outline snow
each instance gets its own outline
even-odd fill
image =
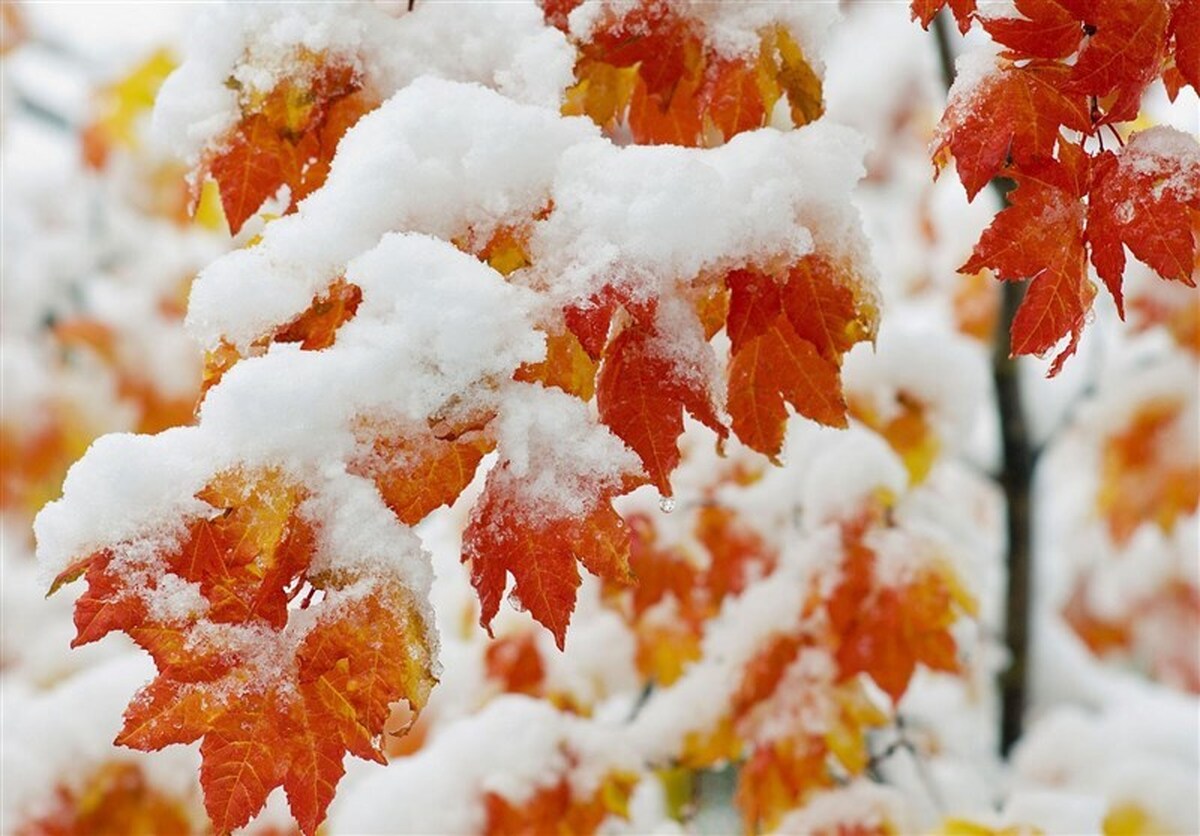
[[[299,46],[352,60],[384,103],[346,137],[327,183],[291,216],[265,223],[261,242],[215,261],[194,286],[187,334],[158,309],[163,298],[230,243],[128,210],[126,194],[81,190],[77,147],[5,114],[3,429],[37,430],[71,405],[92,432],[135,426],[137,410],[120,399],[114,372],[91,357],[66,365],[43,333],[46,313],[93,315],[119,334],[118,354],[166,394],[194,392],[201,349],[225,339],[244,349],[303,311],[339,276],[361,288],[364,300],[329,348],[313,352],[282,344],[238,363],[206,397],[197,425],[150,436],[110,435],[95,443],[36,522],[40,565],[35,569],[22,512],[6,508],[3,522],[4,832],[47,804],[57,780],[77,784],[108,758],[134,759],[163,790],[197,803],[195,749],[176,746],[150,756],[111,748],[124,703],[152,673],[148,660],[120,637],[68,654],[70,594],[39,601],[49,580],[73,560],[107,548],[162,618],[191,619],[206,607],[195,586],[163,573],[158,557],[190,522],[213,512],[195,493],[223,470],[273,468],[306,488],[299,514],[319,528],[313,572],[350,569],[362,580],[292,614],[284,633],[199,623],[189,640],[242,655],[252,677],[224,684],[231,699],[278,681],[307,630],[385,584],[400,583],[431,630],[425,637],[443,663],[423,724],[430,734],[421,751],[382,768],[352,761],[332,811],[329,832],[474,832],[482,827],[486,791],[518,803],[564,776],[585,796],[614,768],[641,774],[628,823],[606,822],[612,832],[680,832],[648,767],[667,765],[725,714],[746,663],[782,630],[804,629],[805,601],[837,583],[841,524],[882,498],[891,509],[886,527],[868,535],[888,583],[934,565],[950,565],[983,607],[955,627],[963,675],[918,674],[899,706],[906,723],[877,731],[872,752],[905,734],[919,751],[884,759],[885,787],[861,780],[816,796],[779,825],[796,833],[848,819],[928,832],[944,814],[1060,832],[1095,831],[1114,806],[1137,803],[1163,828],[1196,833],[1196,702],[1139,670],[1098,661],[1066,627],[1056,609],[1079,571],[1102,564],[1086,594],[1097,613],[1124,616],[1172,577],[1196,587],[1197,515],[1185,515],[1169,533],[1148,525],[1117,549],[1094,514],[1100,443],[1149,399],[1182,396],[1186,411],[1166,446],[1181,460],[1198,456],[1194,361],[1175,357],[1163,332],[1134,337],[1100,316],[1056,389],[1026,389],[1037,438],[1048,442],[1036,496],[1039,575],[1030,731],[1009,768],[993,752],[1004,569],[1002,496],[984,473],[997,449],[986,348],[956,333],[949,298],[955,275],[990,210],[985,199],[969,209],[952,177],[931,186],[922,146],[939,103],[931,49],[901,7],[850,6],[835,44],[825,30],[838,11],[830,4],[691,3],[724,55],[754,49],[759,25],[786,18],[815,66],[828,65],[829,111],[875,141],[862,185],[864,141],[828,118],[792,133],[764,128],[714,150],[616,147],[588,122],[556,114],[574,55],[533,4],[398,3],[228,7],[196,27],[187,64],[168,84],[155,119],[184,153],[202,153],[235,118],[231,74],[249,88],[274,86]],[[876,346],[859,346],[844,360],[846,390],[887,418],[902,390],[927,407],[943,449],[925,482],[911,486],[900,458],[865,426],[837,432],[793,416],[778,469],[730,439],[719,456],[710,432],[688,419],[674,512],[664,515],[649,487],[617,501],[622,512],[648,512],[662,543],[696,556],[695,512],[710,502],[732,509],[780,555],[776,572],[729,599],[704,628],[702,659],[644,699],[635,632],[595,579],[583,578],[566,653],[525,613],[505,607],[494,624],[498,637],[532,634],[545,668],[545,700],[497,695],[483,665],[488,646],[460,557],[460,532],[490,467],[520,480],[537,513],[582,514],[638,462],[596,419],[594,404],[510,378],[520,364],[538,361],[561,308],[613,282],[640,299],[667,293],[656,309],[664,353],[720,400],[724,335],[705,346],[683,299],[736,264],[773,265],[816,249],[854,259],[887,309]],[[347,470],[369,450],[362,429],[491,414],[498,446],[459,501],[412,529],[399,525],[370,481]],[[805,650],[785,672],[781,690],[740,725],[758,741],[825,727],[836,662],[823,647]],[[501,225],[526,223],[553,203],[553,213],[533,226],[532,264],[505,279],[451,242],[483,242]],[[1179,133],[1156,127],[1131,138],[1121,164],[1148,167],[1187,144]],[[1150,612],[1138,625],[1157,652],[1188,645],[1174,621]],[[958,97],[996,66],[987,55],[961,63]],[[83,97],[73,81],[45,93],[67,109]],[[903,95],[914,96],[910,113],[867,107]],[[576,35],[600,2],[573,13]],[[267,815],[288,824],[278,792]]]
[[[306,3],[288,7],[286,15],[268,4],[231,4],[219,6],[200,18],[190,36],[184,64],[165,84],[154,114],[157,132],[183,157],[196,159],[205,148],[219,145],[223,134],[235,123],[238,94],[225,83],[232,76],[243,85],[245,96],[268,91],[294,72],[296,54],[320,54],[327,63],[346,63],[361,71],[368,87],[385,99],[423,75],[494,86],[511,99],[556,109],[564,89],[572,80],[573,53],[561,33],[542,25],[541,11],[532,0],[500,4],[457,2],[421,3],[412,13],[375,3]]]
[[[547,513],[554,517],[582,517],[593,511],[596,498],[617,493],[626,474],[640,472],[640,463],[635,454],[604,426],[597,423],[584,402],[557,389],[525,384],[512,384],[500,415],[497,436],[503,464],[503,478],[518,483],[522,507],[537,518]]]
[[[495,793],[516,807],[529,799],[538,788],[548,788],[565,776],[582,798],[595,791],[608,771],[633,768],[636,763],[622,736],[555,709],[544,702],[517,696],[506,696],[490,702],[482,711],[450,726],[419,753],[372,772],[335,802],[329,825],[333,832],[362,833],[468,833],[482,830],[485,819],[483,794]]]
[[[148,658],[138,653],[98,664],[59,683],[54,689],[42,692],[22,689],[10,680],[4,685],[3,750],[0,756],[4,775],[1,830],[12,833],[20,823],[47,812],[54,799],[53,789],[62,784],[79,792],[94,771],[110,761],[139,764],[148,783],[168,796],[184,799],[194,794],[199,759],[193,747],[178,747],[151,755],[111,746],[120,727],[123,710],[134,690],[152,674],[153,666]]]
[[[526,220],[545,204],[562,150],[598,132],[583,119],[563,119],[546,109],[516,103],[476,85],[424,78],[408,86],[357,123],[342,139],[326,185],[301,204],[298,213],[270,223],[257,246],[230,254],[205,268],[193,287],[188,316],[188,327],[205,346],[214,346],[221,337],[241,347],[298,314],[361,253],[375,246],[387,231],[419,232],[450,240],[471,230],[485,238],[500,223]]]

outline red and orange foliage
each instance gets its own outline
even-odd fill
[[[821,594],[830,579],[814,578],[807,602],[792,624],[784,626],[763,643],[744,668],[724,718],[715,728],[693,734],[685,741],[682,762],[695,769],[729,759],[744,757],[735,798],[750,833],[773,829],[785,813],[804,803],[813,793],[833,787],[846,778],[864,774],[870,762],[867,733],[888,723],[891,715],[870,696],[863,674],[898,704],[919,665],[938,671],[959,671],[957,647],[950,629],[961,616],[975,613],[975,601],[962,588],[950,567],[935,560],[916,561],[897,578],[881,578],[871,532],[887,525],[884,513],[878,507],[841,526],[842,556],[830,596]],[[821,718],[811,729],[792,719],[782,722],[779,716]]]
[[[1173,536],[1178,522],[1195,513],[1200,505],[1200,461],[1181,454],[1195,430],[1180,398],[1151,399],[1138,406],[1120,427],[1102,441],[1096,508],[1117,548],[1128,547],[1136,532],[1145,527],[1155,528],[1166,538]],[[1079,577],[1061,611],[1065,620],[1095,655],[1134,660],[1156,678],[1193,692],[1200,692],[1200,649],[1195,638],[1200,635],[1200,592],[1194,580],[1178,568],[1163,575],[1156,583],[1129,596],[1118,611],[1108,611],[1096,606],[1092,593],[1106,567],[1097,565]],[[1114,561],[1133,559],[1126,554],[1117,554]]]
[[[721,505],[707,503],[694,510],[693,538],[703,551],[693,557],[681,546],[660,546],[652,518],[639,512],[626,518],[631,531],[630,565],[637,582],[631,589],[610,584],[606,591],[606,602],[620,613],[637,635],[637,663],[640,673],[664,686],[673,683],[699,655],[706,623],[717,615],[726,597],[740,595],[751,581],[770,575],[778,559],[773,549],[732,510]]]
[[[521,479],[512,477],[503,461],[489,474],[483,492],[463,535],[463,560],[471,565],[471,582],[480,598],[480,624],[490,631],[490,623],[498,611],[509,573],[515,581],[511,596],[553,635],[560,649],[564,646],[567,627],[581,581],[576,560],[601,579],[621,583],[630,583],[628,528],[610,504],[617,492],[605,491],[598,495],[594,505],[578,516],[561,511],[548,515],[526,498],[528,492]]]
[[[929,560],[899,582],[887,582],[878,576],[878,557],[865,538],[869,522],[862,520],[846,526],[843,535],[844,555],[841,580],[824,604],[837,645],[835,656],[841,679],[863,672],[896,702],[903,696],[918,664],[937,671],[955,672],[959,669],[956,644],[950,629],[962,614],[974,614],[976,604],[948,566]]]
[[[234,78],[229,83],[241,92],[240,101],[241,119],[224,139],[219,150],[206,156],[196,177],[197,188],[209,174],[219,186],[222,205],[232,233],[236,234],[253,214],[285,185],[289,192],[288,212],[293,211],[299,201],[323,184],[340,138],[360,117],[378,104],[377,97],[364,86],[363,80],[352,65],[327,62],[321,54],[299,52],[291,63],[296,71],[267,92],[243,90]]]
[[[1172,95],[1185,83],[1200,89],[1200,70],[1194,33],[1200,12],[1198,0],[1103,0],[1091,4],[1068,0],[1019,0],[1016,17],[976,16],[974,0],[954,0],[950,5],[964,33],[975,18],[1002,49],[996,68],[950,100],[932,154],[939,170],[952,158],[970,199],[996,176],[1016,183],[1008,205],[985,232],[962,271],[970,274],[987,267],[1004,281],[1032,280],[1012,326],[1012,353],[1044,355],[1069,335],[1069,342],[1053,361],[1049,374],[1055,375],[1075,349],[1097,289],[1087,274],[1089,258],[1123,316],[1122,284],[1126,249],[1165,279],[1193,285],[1197,255],[1195,228],[1200,212],[1200,174],[1194,141],[1182,135],[1166,149],[1144,132],[1131,137],[1128,148],[1116,126],[1136,119],[1142,95],[1152,82],[1163,77]],[[945,0],[913,0],[913,15],[927,27]],[[1118,154],[1104,148],[1104,131],[1124,149]]]
[[[519,804],[511,803],[498,793],[489,792],[484,795],[486,818],[483,833],[487,836],[523,836],[527,834],[595,834],[603,821],[612,814],[627,819],[629,797],[637,782],[636,775],[614,772],[605,777],[598,788],[589,797],[577,798],[569,780],[564,776],[554,784],[536,789],[531,797]]]
[[[1177,399],[1151,400],[1139,406],[1122,429],[1108,437],[1104,445],[1100,488],[1097,498],[1098,510],[1105,519],[1111,536],[1116,543],[1124,545],[1140,525],[1151,522],[1169,534],[1179,519],[1195,512],[1200,501],[1200,462],[1179,455],[1179,440],[1195,429],[1187,427],[1183,404]]]
[[[797,413],[829,425],[846,426],[847,409],[839,375],[843,356],[854,344],[874,338],[878,317],[876,302],[853,260],[822,249],[791,264],[748,265],[717,276],[699,276],[675,290],[689,302],[696,329],[709,338],[724,327],[733,344],[726,385],[730,427],[726,427],[704,365],[711,356],[681,356],[660,323],[659,299],[642,299],[616,282],[561,311],[561,319],[546,323],[547,359],[518,369],[514,379],[556,387],[587,401],[595,397],[601,421],[641,458],[643,474],[630,474],[621,493],[647,480],[664,496],[672,495],[671,474],[679,463],[685,411],[724,440],[730,429],[746,444],[774,459],[781,449],[789,404]],[[688,81],[723,77],[704,68],[723,59],[709,53],[701,21],[684,16],[677,6],[656,1],[610,8],[586,41],[579,42],[578,84],[569,94],[565,112],[586,113],[609,131],[628,125],[636,142],[671,141],[714,145],[736,132],[765,124],[742,122],[728,134],[649,136],[639,133],[635,111],[643,99],[652,99],[655,118],[678,121],[691,108],[698,124],[722,112],[705,110],[712,95]],[[563,643],[579,580],[574,558],[607,581],[629,582],[629,533],[608,504],[615,492],[596,496],[590,513],[581,519],[538,520],[521,509],[520,488],[501,488],[490,479],[464,536],[464,555],[483,604],[482,623],[488,624],[499,605],[507,573],[517,581],[516,598]],[[762,73],[788,95],[798,125],[821,113],[820,84],[789,34],[779,28],[763,32],[763,53],[747,66]],[[484,237],[467,230],[454,242],[515,281],[533,261],[527,244],[535,227],[555,213],[550,203],[532,217],[502,226]],[[573,4],[545,4],[547,19],[562,26]],[[696,639],[692,630],[672,636],[686,645]],[[676,662],[646,663],[663,673]],[[750,70],[728,61],[728,72]]]
[[[103,764],[91,774],[79,789],[62,785],[56,788],[53,805],[48,811],[20,825],[16,832],[20,836],[156,836],[191,833],[197,828],[189,813],[190,805],[163,793],[149,784],[141,768],[135,764],[121,761],[112,761]]]
[[[301,829],[311,835],[323,817],[342,773],[345,753],[384,763],[381,741],[392,703],[403,699],[419,711],[434,681],[423,616],[402,585],[387,579],[309,574],[317,543],[313,529],[298,512],[306,491],[276,470],[252,473],[220,473],[197,497],[212,507],[213,515],[192,521],[176,547],[163,549],[149,559],[166,561],[168,573],[139,587],[138,557],[102,551],[76,562],[56,579],[55,587],[82,575],[89,586],[75,607],[76,646],[92,642],[115,630],[124,631],[154,658],[159,675],[132,700],[116,743],[147,751],[200,739],[205,807],[215,830],[224,834],[247,823],[262,807],[271,791],[282,784]],[[291,612],[308,608],[316,596],[323,596],[300,628]],[[159,603],[172,587],[184,603],[167,608]]]
[[[568,90],[564,114],[588,116],[613,137],[626,130],[635,143],[707,147],[728,141],[737,134],[770,124],[777,104],[785,96],[792,123],[799,127],[818,118],[824,112],[821,81],[791,34],[783,26],[766,27],[760,34],[760,48],[755,55],[722,56],[708,43],[703,23],[673,4],[657,0],[640,4],[611,4],[588,34],[574,37],[580,53],[575,70],[577,84]],[[580,0],[544,0],[547,21],[569,33],[567,17]]]
[[[851,255],[818,238],[815,251],[792,263],[767,259],[677,280],[660,298],[645,298],[615,279],[590,297],[547,315],[547,359],[514,370],[516,381],[543,384],[596,404],[601,421],[637,454],[641,467],[606,482],[590,482],[569,512],[535,493],[532,474],[515,472],[501,450],[464,531],[462,554],[481,604],[480,623],[489,627],[512,575],[512,597],[563,646],[580,581],[579,563],[614,588],[643,578],[631,608],[633,624],[655,600],[672,597],[687,615],[683,634],[657,638],[642,624],[642,669],[665,680],[677,676],[698,645],[701,624],[755,572],[769,573],[775,557],[723,507],[703,509],[695,531],[710,561],[703,571],[672,555],[660,562],[652,539],[627,522],[612,508],[615,497],[648,483],[669,497],[685,409],[722,440],[731,431],[747,445],[775,459],[781,448],[789,410],[836,427],[848,423],[839,370],[846,350],[874,337],[878,315],[870,284]],[[157,577],[109,550],[81,557],[54,585],[85,575],[89,587],[76,607],[77,645],[123,629],[155,658],[160,676],[132,703],[118,742],[144,750],[202,738],[204,800],[215,829],[223,833],[249,820],[273,787],[283,785],[302,830],[311,834],[323,818],[347,752],[379,761],[388,703],[405,698],[419,709],[432,682],[423,619],[403,588],[377,578],[365,593],[358,579],[309,573],[319,532],[299,512],[306,490],[277,471],[220,474],[199,497],[214,508],[212,519],[192,520],[178,546],[160,548],[153,558],[168,567],[166,582],[190,589],[193,610],[154,605],[165,591],[137,584]],[[586,112],[611,131],[628,129],[634,141],[713,145],[768,122],[784,96],[797,126],[821,115],[821,83],[792,35],[776,25],[762,31],[758,56],[723,57],[708,44],[702,23],[670,3],[614,4],[578,50],[578,83],[568,96],[567,111]],[[194,182],[215,178],[230,227],[236,233],[263,202],[288,186],[289,208],[323,182],[338,139],[376,101],[370,87],[347,59],[300,51],[292,74],[268,91],[241,90],[239,123],[201,162]],[[348,470],[371,479],[398,520],[411,525],[459,496],[496,440],[491,415],[431,415],[400,427],[361,415],[358,451]],[[208,354],[203,385],[207,391],[239,359],[264,353],[273,342],[296,342],[303,351],[328,348],[359,307],[360,289],[340,277],[315,296],[308,310],[244,346],[220,343]],[[454,243],[517,283],[530,263],[529,236],[556,211],[549,204],[529,218],[516,218],[484,235],[461,229]],[[728,380],[720,380],[714,349],[699,339],[697,356],[674,345],[681,326],[707,341],[724,327],[732,343]],[[909,615],[902,605],[885,624],[851,625],[865,633],[894,627],[935,632],[935,619]],[[571,4],[547,4],[548,18],[558,21]],[[527,822],[522,811],[496,810],[505,821]],[[875,673],[884,663],[855,657],[860,668]],[[721,385],[727,386],[729,421],[719,408]],[[324,595],[306,619],[289,616]],[[270,677],[258,676],[266,655],[276,664]],[[575,815],[548,797],[556,816]]]
[[[18,513],[30,519],[44,504],[60,494],[63,480],[70,465],[81,456],[97,433],[70,404],[52,403],[44,410],[41,422],[17,426],[9,422],[0,423],[0,509]]]

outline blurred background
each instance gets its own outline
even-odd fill
[[[828,118],[855,127],[869,139],[868,173],[858,196],[881,277],[885,308],[878,345],[847,360],[847,386],[857,423],[879,433],[932,490],[928,518],[952,531],[981,612],[961,641],[971,656],[961,677],[921,672],[901,707],[908,727],[890,730],[904,745],[879,774],[904,794],[886,801],[894,830],[927,829],[960,820],[1074,833],[1103,821],[1106,833],[1199,832],[1200,550],[1198,543],[1200,298],[1194,289],[1166,284],[1131,262],[1125,323],[1102,298],[1079,352],[1059,378],[1045,380],[1046,362],[1024,360],[1020,377],[1039,466],[1036,475],[1029,728],[1007,769],[997,755],[995,673],[1004,666],[1002,505],[988,474],[997,468],[1000,432],[989,369],[999,311],[998,283],[989,275],[956,273],[999,205],[988,192],[969,205],[955,176],[933,180],[927,147],[945,102],[945,82],[933,36],[910,22],[906,3],[846,3],[826,59]],[[202,187],[193,214],[185,164],[158,143],[151,121],[155,91],[179,61],[190,21],[204,3],[4,3],[0,91],[0,245],[3,249],[0,336],[3,412],[0,422],[0,698],[3,710],[1,831],[8,833],[204,833],[194,746],[143,754],[110,745],[129,697],[153,672],[150,661],[121,635],[71,651],[73,590],[48,598],[33,555],[32,521],[40,506],[58,496],[66,470],[98,435],[114,432],[152,433],[191,421],[202,383],[203,353],[183,328],[189,284],[201,267],[257,234],[261,220],[231,238],[212,185]],[[655,625],[625,623],[606,610],[598,590],[586,587],[565,655],[521,613],[507,612],[498,623],[499,647],[461,626],[472,596],[458,563],[457,531],[466,515],[462,502],[422,526],[438,575],[435,593],[445,671],[421,726],[390,753],[399,761],[420,754],[448,770],[471,756],[454,737],[490,703],[513,692],[586,717],[616,716],[646,697],[647,682],[677,677],[654,664]],[[437,818],[406,819],[428,788],[420,769],[391,770],[383,779],[354,764],[334,805],[329,832],[437,829]],[[690,778],[688,830],[727,832],[739,829],[720,768]],[[632,832],[664,829],[676,777],[635,793],[628,819],[605,827]],[[1200,103],[1189,89],[1172,105],[1160,94],[1145,103],[1144,122],[1200,131]],[[295,828],[278,792],[248,833],[289,833]],[[803,467],[830,438],[796,425],[788,464]],[[466,726],[476,747],[504,750],[511,728],[480,722]],[[715,464],[697,452],[689,464],[693,485],[706,486]],[[684,492],[675,520],[702,511]]]

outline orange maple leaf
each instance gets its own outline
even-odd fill
[[[560,650],[564,646],[568,622],[575,606],[576,590],[581,582],[576,559],[598,577],[625,584],[632,580],[629,570],[629,534],[621,518],[611,506],[612,493],[600,493],[589,511],[578,516],[529,505],[520,483],[509,478],[503,462],[490,473],[463,535],[462,561],[471,564],[471,580],[481,603],[480,625],[490,632],[490,623],[498,611],[509,573],[516,581],[511,597],[552,633]]]
[[[304,197],[323,183],[340,137],[376,102],[364,92],[362,81],[351,66],[334,64],[316,69],[309,78],[284,80],[258,101],[242,101],[243,116],[219,150],[202,162],[198,183],[210,172],[219,185],[222,205],[232,233],[236,234],[250,216],[285,184],[290,190],[289,212]],[[321,56],[303,55],[301,63],[318,64]]]
[[[901,583],[885,583],[877,576],[877,554],[861,540],[865,528],[858,524],[846,526],[843,535],[846,552],[842,566],[842,577],[826,604],[830,625],[839,642],[835,655],[841,680],[865,672],[897,703],[903,695],[919,663],[933,670],[953,672],[958,670],[957,645],[949,630],[961,612],[973,612],[975,603],[958,584],[949,568],[938,564],[925,566]]]
[[[312,835],[323,818],[342,773],[345,753],[384,763],[380,742],[392,703],[404,699],[417,711],[423,705],[433,681],[431,652],[423,614],[407,590],[391,579],[307,576],[316,546],[311,528],[296,512],[305,492],[273,470],[250,474],[234,471],[218,475],[198,497],[212,506],[216,515],[192,521],[178,545],[153,557],[149,564],[105,550],[73,563],[55,580],[55,588],[84,572],[89,588],[76,604],[77,645],[93,641],[114,630],[123,630],[153,657],[159,675],[132,700],[116,743],[147,751],[203,738],[201,778],[206,809],[216,831],[223,834],[242,826],[261,809],[271,791],[282,784],[301,830]],[[289,605],[307,587],[303,610],[319,592],[326,597],[298,623]],[[166,589],[176,590],[176,605],[147,604],[146,594],[160,599]]]
[[[787,416],[785,401],[806,417],[827,425],[845,427],[847,407],[843,396],[838,365],[821,356],[811,342],[800,337],[787,317],[779,314],[763,332],[744,343],[741,349],[735,352],[729,367],[728,406],[734,432],[748,446],[773,458],[781,452]],[[735,304],[731,300],[731,320]]]
[[[440,506],[452,504],[472,481],[481,459],[494,448],[494,441],[483,428],[471,428],[447,437],[440,437],[429,429],[408,433],[380,432],[370,442],[370,453],[351,465],[349,472],[372,478],[385,502],[400,521],[407,525],[415,525]]]

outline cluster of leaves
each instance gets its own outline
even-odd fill
[[[827,579],[815,577],[804,608],[791,626],[776,632],[744,669],[722,728],[690,740],[684,759],[701,765],[740,754],[747,759],[740,773],[736,799],[749,828],[774,828],[783,814],[818,791],[865,772],[869,764],[868,730],[886,725],[892,716],[874,701],[865,687],[864,675],[897,703],[906,691],[919,664],[936,671],[958,672],[958,649],[950,628],[962,615],[975,613],[976,605],[947,564],[935,559],[919,563],[899,581],[881,577],[871,535],[890,526],[880,504],[841,524],[841,562],[831,570],[836,577],[831,595],[822,594]]]
[[[486,816],[483,832],[487,836],[519,836],[523,834],[542,833],[584,834],[597,832],[602,822],[612,814],[627,819],[629,798],[637,782],[637,775],[616,771],[606,775],[595,790],[587,797],[580,799],[565,775],[547,786],[540,787],[524,803],[514,804],[496,792],[488,792],[483,796]],[[573,762],[572,754],[567,751],[567,763]]]
[[[1122,283],[1127,249],[1165,279],[1193,285],[1198,255],[1195,230],[1200,216],[1200,151],[1194,138],[1174,132],[1135,133],[1126,145],[1121,125],[1137,118],[1142,95],[1160,77],[1173,97],[1184,84],[1200,90],[1200,3],[1195,0],[1100,0],[1019,0],[1014,17],[978,15],[974,0],[950,0],[950,7],[964,32],[977,20],[1002,50],[993,69],[954,89],[932,151],[939,170],[952,158],[970,199],[996,176],[1016,183],[1010,202],[984,233],[962,271],[972,273],[987,268],[1004,281],[1032,280],[1012,325],[1012,353],[1044,355],[1069,335],[1068,345],[1056,356],[1049,373],[1054,376],[1076,347],[1097,289],[1088,274],[1088,258],[1123,315]],[[913,14],[927,27],[947,0],[913,0]],[[1105,131],[1122,148],[1105,149]]]
[[[760,33],[760,48],[755,55],[724,56],[713,48],[706,37],[703,22],[687,14],[680,6],[659,0],[643,3],[605,5],[601,19],[579,37],[570,31],[569,14],[582,0],[547,0],[543,4],[548,22],[573,35],[580,53],[576,67],[577,84],[568,91],[564,113],[589,117],[614,137],[626,130],[635,143],[708,147],[726,142],[737,134],[771,124],[776,104],[785,98],[793,125],[799,127],[820,117],[824,109],[821,81],[792,35],[782,26],[772,26]]]
[[[142,769],[135,764],[121,761],[112,761],[99,766],[78,789],[65,785],[57,786],[53,806],[39,816],[22,824],[16,831],[19,836],[74,836],[78,834],[125,834],[129,836],[154,836],[158,834],[183,834],[195,830],[188,805],[150,785]]]
[[[131,704],[118,743],[143,749],[202,740],[204,802],[215,829],[224,833],[250,820],[273,788],[283,785],[300,828],[311,834],[324,817],[348,753],[380,762],[389,704],[403,699],[419,711],[433,682],[427,624],[419,607],[393,578],[312,572],[322,533],[303,509],[308,490],[295,476],[273,469],[219,473],[198,496],[212,514],[183,521],[178,543],[101,551],[81,557],[57,578],[55,588],[82,575],[89,587],[76,606],[77,645],[123,630],[153,656],[160,675]],[[617,280],[546,321],[547,358],[513,371],[517,384],[551,386],[594,405],[601,421],[637,455],[641,468],[590,485],[585,509],[547,508],[533,489],[532,476],[511,468],[501,447],[463,535],[463,557],[480,601],[480,623],[488,628],[512,575],[514,598],[563,645],[580,581],[578,562],[612,586],[628,585],[650,567],[631,567],[631,529],[611,505],[614,498],[646,483],[670,497],[686,410],[723,441],[731,431],[750,447],[774,459],[782,447],[788,408],[824,424],[846,426],[848,409],[839,378],[842,358],[854,343],[873,339],[878,315],[875,299],[852,257],[818,241],[817,251],[795,262],[763,262],[679,280],[659,298],[643,298]],[[786,94],[797,125],[820,114],[820,83],[790,35],[776,26],[764,31],[760,57],[727,62],[705,44],[703,26],[673,5],[650,0],[613,16],[579,47],[580,84],[565,108],[570,112],[582,89],[599,90],[605,71],[633,79],[628,101],[603,117],[627,119],[636,140],[711,144],[765,123],[777,99]],[[375,101],[367,82],[346,58],[303,52],[294,57],[295,71],[269,91],[241,91],[239,122],[201,161],[194,183],[215,180],[231,231],[236,233],[262,203],[288,187],[288,210],[325,180],[337,140]],[[404,426],[363,416],[351,474],[371,479],[397,520],[410,526],[457,498],[472,480],[483,456],[497,448],[496,413],[441,414]],[[313,352],[336,344],[338,329],[358,313],[361,290],[341,277],[314,298],[308,310],[242,349],[222,342],[207,356],[204,389],[216,386],[230,366],[282,342]],[[715,508],[700,524],[714,567],[689,578],[679,600],[707,616],[746,581],[744,564],[771,558]],[[532,217],[517,219],[481,241],[467,228],[454,242],[509,277],[529,265],[528,235],[555,212],[549,204]],[[638,106],[674,122],[688,109],[698,112],[696,135],[678,136],[634,128]],[[724,328],[732,346],[725,382],[709,340]],[[673,345],[682,321],[698,336],[696,357]],[[521,812],[496,808],[497,821],[523,821]],[[674,59],[644,45],[672,45]],[[647,37],[628,44],[633,23]]]
[[[97,90],[91,118],[81,133],[84,163],[101,175],[112,167],[118,155],[136,162],[126,172],[138,185],[120,196],[148,216],[168,219],[179,224],[189,223],[183,166],[146,157],[142,139],[144,125],[160,84],[177,64],[169,52],[161,49],[149,55],[126,74]],[[196,395],[164,391],[147,373],[139,345],[122,325],[94,312],[88,312],[49,319],[43,335],[54,359],[47,375],[70,373],[96,364],[113,376],[117,401],[132,410],[133,430],[150,433],[192,422]],[[6,418],[0,425],[0,508],[31,518],[46,502],[60,494],[63,477],[71,463],[78,459],[93,439],[113,425],[90,404],[82,403],[66,392],[42,405],[42,421],[20,423]],[[181,275],[177,284],[153,291],[154,310],[164,321],[181,327],[190,277]],[[6,35],[19,35],[25,28],[17,5],[4,5]],[[195,219],[208,229],[220,226],[219,208],[214,215],[210,200],[202,200]]]
[[[769,576],[778,560],[773,548],[732,509],[715,503],[706,503],[696,510],[693,534],[703,553],[695,559],[680,545],[660,545],[652,518],[644,514],[630,515],[626,521],[632,532],[630,565],[638,580],[634,589],[609,588],[607,602],[623,616],[637,637],[637,665],[642,676],[664,686],[676,681],[690,663],[700,658],[706,623],[717,614],[726,597],[740,595],[751,582]]]
[[[340,137],[365,113],[378,105],[377,97],[365,89],[359,72],[349,64],[326,62],[321,54],[301,50],[289,64],[290,74],[268,91],[242,89],[236,79],[230,79],[230,85],[239,90],[241,119],[200,166],[194,181],[198,190],[207,175],[211,175],[219,186],[221,202],[232,233],[236,234],[248,218],[285,185],[289,193],[288,211],[293,211],[299,201],[324,183]]]
[[[152,656],[160,673],[132,700],[116,743],[147,751],[200,739],[205,806],[214,827],[223,834],[243,825],[260,810],[273,788],[283,785],[298,823],[307,834],[316,831],[342,774],[344,753],[384,763],[380,740],[393,703],[403,699],[419,711],[433,683],[431,652],[421,611],[406,589],[388,578],[353,577],[309,572],[318,548],[317,535],[299,510],[306,491],[274,470],[251,473],[235,471],[219,474],[198,496],[212,511],[190,522],[174,547],[144,554],[101,551],[81,559],[59,574],[51,591],[82,575],[89,586],[75,606],[76,646],[96,641],[115,629],[123,631]],[[302,620],[288,616],[294,602],[312,615]],[[137,563],[165,561],[167,571]],[[167,606],[168,595],[182,603]]]
[[[1193,431],[1182,401],[1176,397],[1147,400],[1135,409],[1124,424],[1102,440],[1100,484],[1095,503],[1111,541],[1119,548],[1127,547],[1137,531],[1145,527],[1156,529],[1165,538],[1171,536],[1179,523],[1200,509],[1200,462],[1180,455],[1180,440]],[[1094,606],[1092,590],[1102,583],[1106,565],[1099,563],[1080,575],[1063,608],[1063,617],[1094,654],[1102,656],[1135,657],[1145,663],[1156,678],[1193,692],[1200,692],[1200,666],[1197,662],[1194,638],[1200,625],[1200,588],[1185,569],[1166,573],[1155,583],[1130,594],[1117,614]],[[1176,635],[1179,640],[1163,641],[1163,635]]]

